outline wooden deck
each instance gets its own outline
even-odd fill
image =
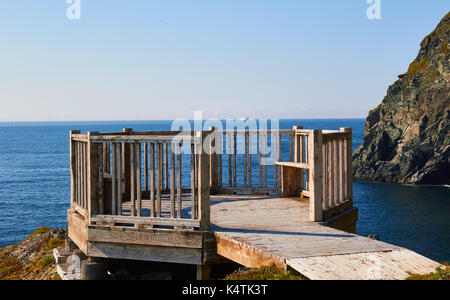
[[[322,224],[309,221],[309,203],[293,198],[283,198],[264,196],[251,196],[221,195],[211,197],[211,217],[212,229],[216,238],[218,254],[248,267],[259,267],[273,263],[281,267],[294,269],[313,280],[345,279],[404,279],[411,274],[424,274],[433,272],[441,265],[409,250],[389,244],[331,228]]]
[[[120,132],[108,133],[71,131],[71,206],[68,212],[68,236],[91,259],[120,259],[164,262],[197,265],[197,279],[209,279],[211,265],[223,262],[226,258],[248,267],[260,267],[274,264],[285,269],[292,268],[311,279],[404,279],[410,274],[422,274],[434,272],[439,264],[406,249],[355,235],[358,211],[353,205],[351,128],[332,130],[303,129],[297,125],[291,130],[217,130],[178,132],[136,132],[128,128]],[[288,161],[283,160],[283,152],[290,155]],[[267,154],[269,138],[272,155]]]

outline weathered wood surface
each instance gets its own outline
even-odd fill
[[[87,226],[87,222],[79,214],[72,210],[68,212],[69,236],[90,256],[197,264],[211,263],[208,257],[216,253],[225,258],[249,267],[259,267],[274,264],[282,268],[293,268],[311,279],[403,279],[412,274],[422,274],[434,272],[439,264],[409,250],[400,247],[331,228],[318,223],[309,221],[309,203],[299,198],[281,198],[277,196],[223,195],[211,196],[211,229],[216,238],[207,243],[205,234],[212,234],[207,232],[190,230],[182,231],[155,228],[111,227],[110,220],[104,220],[108,225]],[[189,194],[184,194],[182,203],[183,217],[190,221],[189,217],[191,213],[191,198]],[[162,197],[163,217],[170,217],[172,204],[169,195]],[[147,199],[142,202],[143,216],[150,216],[151,201]],[[123,221],[132,219],[130,209],[132,205],[125,201]]]
[[[363,253],[344,255],[325,256],[302,258],[287,259],[287,264],[304,275],[311,279],[318,280],[393,280],[404,279],[408,277],[412,274],[426,274],[435,271],[439,264],[416,253],[407,249],[401,249],[392,251]]]
[[[88,252],[90,256],[101,258],[110,258],[149,261],[166,262],[199,265],[197,264],[202,264],[202,253],[201,249],[187,248],[167,247],[127,244],[121,244],[97,242],[91,242],[88,246]]]
[[[212,228],[216,237],[218,254],[249,267],[258,267],[274,263],[283,267],[290,266],[311,279],[367,279],[365,271],[379,268],[378,262],[382,261],[380,274],[372,279],[403,279],[407,277],[407,273],[423,274],[435,271],[439,264],[404,248],[352,234],[309,221],[309,203],[295,198],[282,198],[263,196],[252,196],[222,195],[211,197],[211,216]]]

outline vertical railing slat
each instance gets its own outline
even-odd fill
[[[176,217],[176,212],[175,214],[176,209],[175,204],[175,153],[173,147],[176,145],[171,143],[170,146],[170,201],[171,213],[171,217],[174,218]]]
[[[328,209],[329,205],[327,193],[327,175],[326,177],[327,171],[327,146],[326,142],[323,142],[322,145],[322,187],[323,205],[323,209]]]
[[[308,161],[310,168],[309,176],[310,200],[310,221],[317,222],[323,221],[323,214],[322,205],[323,199],[321,183],[322,181],[322,130],[312,130],[310,135],[308,139],[309,140],[308,149]]]
[[[164,143],[165,147],[165,161],[164,159],[165,166],[164,171],[165,169],[165,190],[169,190],[169,143]]]
[[[272,149],[274,152],[274,158],[275,162],[278,161],[278,148],[277,144],[278,142],[276,133],[272,133]],[[277,166],[278,165],[274,164],[273,169],[274,187],[276,188],[278,185],[278,177]]]
[[[248,162],[248,185],[251,189],[252,185],[252,136],[250,132],[249,131],[248,138],[248,151],[249,155]]]
[[[233,131],[233,187],[237,187],[237,133]]]
[[[333,141],[334,158],[333,162],[334,178],[334,204],[336,207],[339,203],[339,168],[338,170],[339,164],[338,165],[339,159],[339,151],[338,146],[339,146],[336,138],[334,138]]]
[[[257,136],[258,138],[258,158],[259,176],[259,186],[261,189],[263,185],[262,180],[262,136],[259,131]]]
[[[232,174],[232,134],[228,134],[230,135],[227,135],[228,145],[228,164],[229,182],[229,186],[232,187],[233,187]]]
[[[99,213],[102,214],[104,213],[104,165],[105,167],[104,160],[104,152],[105,150],[103,145],[99,145],[98,148],[98,177],[97,177],[99,182],[98,191],[98,203],[99,201],[98,207]],[[108,142],[108,146],[109,148],[109,144]],[[109,154],[108,157],[109,159]]]
[[[264,154],[263,159],[263,182],[264,188],[267,188],[267,133],[263,135],[264,140],[263,143]]]
[[[129,152],[130,158],[129,162],[130,168],[129,175],[130,173],[130,199],[131,203],[130,207],[131,211],[131,216],[135,216],[136,211],[135,207],[136,203],[136,180],[135,178],[136,174],[135,167],[136,167],[135,160],[135,144],[131,143],[130,145],[129,143]]]
[[[218,148],[217,148],[219,152],[217,153],[218,157],[218,187],[222,187],[223,185],[222,174],[223,176],[223,157],[224,153],[223,142],[223,137],[224,139],[223,133],[218,133],[216,142],[219,142]]]
[[[144,190],[147,191],[148,191],[148,143],[144,143]]]
[[[352,174],[353,170],[352,161],[352,128],[341,128],[340,131],[342,132],[349,133],[350,137],[346,138],[345,143],[344,141],[345,147],[344,153],[345,161],[344,159],[345,181],[345,187],[346,193],[345,200],[353,201],[353,183]]]
[[[177,216],[178,218],[182,218],[182,144],[180,143],[181,144],[177,144],[177,201],[178,211]]]
[[[345,156],[343,152],[343,139],[339,138],[338,143],[338,147],[339,159],[338,163],[339,175],[339,191],[338,189],[339,195],[339,202],[342,203],[344,202],[344,194],[343,196],[344,191],[343,184],[344,184],[343,177],[343,167],[344,156]]]
[[[135,166],[136,172],[136,186],[137,206],[137,215],[139,218],[142,214],[142,185],[141,181],[142,177],[141,162],[141,144],[136,142],[135,147],[135,153],[136,161],[135,159],[136,168]]]
[[[191,194],[191,218],[194,219],[195,217],[195,194],[196,190],[195,185],[195,176],[196,162],[195,155],[196,157],[195,150],[195,146],[192,142],[191,147]]]
[[[151,204],[150,209],[150,215],[151,217],[155,217],[155,189],[156,185],[155,178],[155,169],[156,171],[155,164],[155,143],[151,142],[153,143],[150,143],[150,151],[149,156],[150,162],[149,160],[150,166],[149,174],[150,176],[150,200]]]
[[[198,210],[199,214],[198,218],[200,221],[200,230],[209,231],[211,227],[210,226],[210,167],[210,160],[208,156],[210,144],[206,144],[206,153],[202,148],[199,155],[199,159],[198,182],[199,183],[198,190]],[[201,139],[200,145],[203,145],[205,139],[209,133],[207,132],[199,132],[198,135],[200,135]]]
[[[161,199],[162,179],[162,168],[163,164],[162,161],[163,157],[162,156],[163,154],[162,143],[158,143],[156,144],[157,152],[157,180],[157,191],[156,195],[157,217],[161,217]]]
[[[84,208],[88,208],[87,205],[87,190],[86,177],[87,169],[86,164],[87,166],[86,157],[87,154],[86,149],[86,143],[82,143],[82,194],[83,192],[82,200],[83,206]]]
[[[117,149],[113,143],[112,152],[112,158],[111,173],[112,181],[111,196],[112,194],[111,201],[111,213],[112,215],[116,215],[116,211],[117,195],[117,181],[118,173],[117,168],[118,170],[117,163]]]
[[[329,205],[333,207],[334,199],[334,193],[333,178],[334,180],[333,171],[333,163],[332,165],[333,157],[333,150],[332,143],[329,139],[327,142],[328,150],[328,161],[327,165],[328,173],[328,189]]]
[[[244,187],[248,187],[248,183],[247,179],[248,173],[247,169],[248,165],[247,162],[248,156],[248,139],[247,141],[248,134],[246,130],[243,135],[243,171],[244,183]]]
[[[123,144],[119,143],[114,144],[116,145],[112,144],[113,149],[115,146],[116,150],[116,156],[117,176],[117,207],[118,215],[122,215],[122,198],[123,188],[122,184],[123,174],[123,162],[122,164],[123,155],[122,157],[123,151]],[[113,159],[114,161],[114,156]]]

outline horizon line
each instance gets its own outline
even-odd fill
[[[156,122],[154,121],[166,122],[178,120],[183,119],[181,120],[196,121],[193,119],[178,118],[176,119],[162,119],[140,120],[53,120],[45,121],[41,120],[31,121],[0,121],[0,123],[79,123],[100,122]],[[314,118],[279,118],[279,120],[365,120],[367,117],[352,117],[348,118],[332,117],[327,118],[325,117],[320,117]],[[243,118],[209,118],[207,119],[203,119],[203,121],[208,120],[217,120],[221,121],[232,120],[238,120]],[[252,120],[272,120],[269,118],[247,118]],[[271,119],[276,119],[275,117]]]

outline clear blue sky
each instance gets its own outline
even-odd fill
[[[136,120],[192,118],[194,110],[202,110],[206,118],[236,118],[245,117],[296,118],[363,117],[381,102],[388,88],[417,55],[420,41],[431,32],[450,7],[448,0],[381,0],[382,20],[368,20],[366,16],[367,0],[279,0],[166,0],[154,1],[132,0],[81,0],[81,20],[71,21],[66,18],[67,0],[28,1],[24,0],[1,0],[0,8],[0,121],[115,120]]]

